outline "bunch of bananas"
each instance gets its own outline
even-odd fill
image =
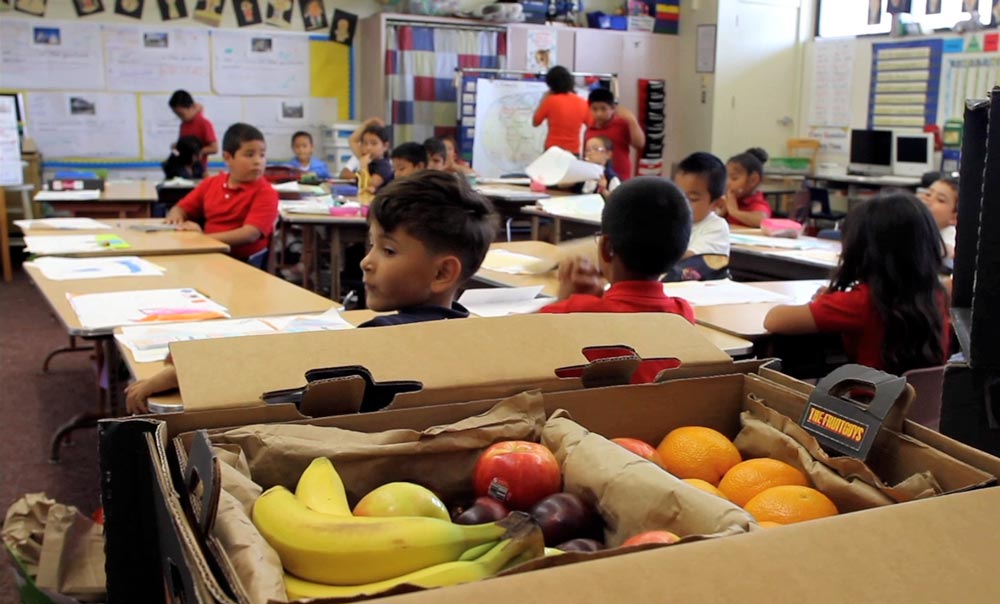
[[[284,487],[276,486],[264,492],[255,503],[252,513],[253,523],[278,554],[286,571],[285,586],[289,599],[332,597],[349,597],[378,593],[401,584],[433,587],[457,584],[492,576],[507,566],[543,555],[543,539],[540,530],[527,514],[514,513],[498,523],[464,526],[436,518],[422,517],[364,517],[352,515],[342,481],[329,459],[317,457],[303,473],[293,494]]]

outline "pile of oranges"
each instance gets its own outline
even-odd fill
[[[838,511],[834,503],[820,491],[810,487],[809,479],[802,471],[784,462],[767,458],[743,460],[739,451],[727,437],[714,429],[698,426],[688,426],[675,429],[665,436],[657,448],[664,469],[695,487],[724,498],[744,508],[764,527],[788,524],[836,515]]]

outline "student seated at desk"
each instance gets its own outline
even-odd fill
[[[695,152],[681,161],[674,179],[689,201],[692,213],[692,230],[688,248],[683,257],[668,273],[664,281],[703,280],[722,279],[728,277],[728,269],[730,249],[729,227],[727,222],[715,212],[722,205],[725,192],[727,176],[725,166],[719,158],[707,152]]]
[[[584,160],[588,162],[603,166],[604,172],[599,180],[585,181],[574,186],[573,190],[578,193],[588,194],[597,193],[606,195],[616,189],[622,183],[612,165],[613,142],[605,136],[592,136],[587,139],[584,146]]]
[[[423,144],[427,157],[427,168],[433,170],[446,171],[448,152],[443,138],[439,137],[432,137],[425,140]]]
[[[602,212],[601,232],[598,236],[598,267],[583,257],[559,263],[560,300],[541,309],[545,313],[594,312],[663,312],[677,314],[694,323],[694,312],[688,301],[666,295],[659,277],[679,260],[687,248],[691,230],[691,212],[682,192],[670,181],[657,177],[636,177],[622,184],[611,195]],[[641,366],[633,377],[633,382],[650,382],[665,365],[652,362]],[[612,285],[605,291],[605,277]]]
[[[278,216],[278,195],[268,181],[262,177],[265,165],[266,147],[263,134],[256,127],[238,122],[228,128],[223,137],[223,156],[229,171],[204,180],[169,211],[165,219],[166,223],[179,225],[182,230],[200,231],[231,246],[231,254],[238,259],[245,260],[259,268],[263,266],[270,237]]]
[[[353,131],[349,138],[349,145],[353,155],[340,172],[339,177],[346,180],[357,179],[360,168],[360,158],[364,153],[361,148],[361,138],[364,131],[369,125],[385,126],[384,121],[377,117],[373,117],[366,120]]]
[[[390,156],[392,168],[394,173],[394,178],[405,178],[417,172],[422,171],[427,169],[427,154],[424,146],[415,142],[408,142],[400,145],[393,149]]]
[[[201,160],[201,144],[198,138],[194,136],[183,136],[175,143],[170,156],[161,165],[166,179],[181,178],[196,180],[204,178],[205,172],[204,165]]]
[[[309,132],[299,131],[293,134],[291,144],[295,159],[288,165],[304,173],[313,173],[320,179],[330,179],[331,175],[325,162],[320,159],[312,156],[314,148],[312,136]]]
[[[763,179],[763,166],[768,160],[768,153],[760,148],[752,148],[730,158],[726,165],[728,176],[728,188],[723,205],[719,212],[731,224],[758,227],[763,220],[771,216],[772,210],[762,192],[757,190]]]
[[[384,185],[392,181],[394,174],[390,160],[386,156],[389,150],[389,140],[388,127],[371,124],[362,131],[361,142],[361,154],[359,158],[358,187],[360,192],[375,193]]]
[[[457,145],[455,139],[450,136],[445,136],[440,138],[446,147],[445,168],[446,171],[465,175],[471,174],[475,174],[475,172],[468,163],[457,154]]]
[[[774,307],[766,316],[764,326],[769,331],[780,334],[840,333],[849,361],[900,375],[908,370],[942,365],[947,358],[948,338],[947,299],[938,275],[942,265],[941,240],[933,218],[925,206],[910,193],[890,193],[858,205],[849,212],[844,223],[841,259],[828,288],[824,288],[806,305]]]
[[[394,314],[376,317],[362,324],[358,328],[386,326],[469,317],[469,311],[455,301],[456,293],[477,271],[487,252],[496,232],[495,213],[488,199],[472,190],[465,180],[448,173],[426,170],[387,185],[375,197],[369,213],[369,234],[371,249],[361,262],[368,308],[380,312],[398,311]],[[137,381],[126,388],[126,407],[129,414],[148,413],[147,400],[150,395],[179,388],[176,369],[168,356],[166,367],[149,379]]]
[[[958,182],[952,179],[940,178],[934,182],[926,192],[922,192],[919,197],[928,208],[936,223],[945,246],[945,266],[949,269],[953,267],[956,233],[958,194],[959,196]]]

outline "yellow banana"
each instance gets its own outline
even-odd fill
[[[278,554],[286,571],[307,580],[336,585],[355,585],[386,580],[434,565],[457,560],[467,549],[503,538],[510,528],[533,522],[526,514],[514,514],[497,523],[464,526],[437,519],[421,517],[363,517],[330,515],[310,510],[284,487],[276,486],[264,492],[253,505],[252,520],[262,535]]]
[[[305,506],[314,511],[326,514],[341,516],[351,516],[351,510],[346,497],[345,488],[341,478],[330,460],[324,457],[315,458],[301,475],[295,490],[295,495]]]
[[[329,585],[302,580],[290,574],[285,573],[285,587],[289,600],[308,598],[354,597],[367,594],[377,594],[403,584],[410,584],[425,588],[446,586],[474,581],[493,576],[513,560],[541,555],[543,545],[537,534],[533,537],[529,535],[503,540],[476,560],[443,563],[390,579],[362,585],[345,586]]]
[[[498,542],[490,542],[478,546],[472,547],[461,555],[458,559],[458,561],[472,561],[479,558],[497,546]]]

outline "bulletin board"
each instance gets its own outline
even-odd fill
[[[260,128],[269,142],[269,156],[279,160],[290,157],[290,135],[304,129],[320,139],[322,126],[352,118],[351,48],[328,41],[325,36],[262,30],[238,30],[117,23],[93,23],[47,19],[7,18],[0,20],[0,70],[3,90],[26,93],[26,135],[33,138],[49,164],[97,164],[122,167],[148,167],[160,164],[178,135],[179,122],[166,104],[174,89],[187,89],[204,108],[220,139],[227,126],[242,120]]]

